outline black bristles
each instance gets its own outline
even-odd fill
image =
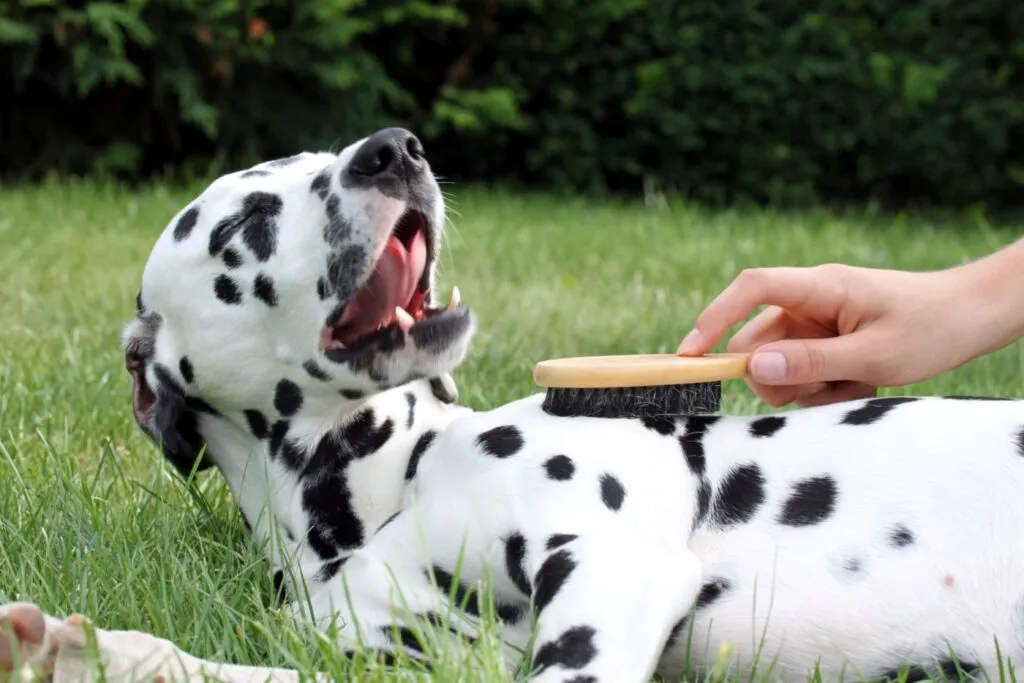
[[[721,381],[690,384],[624,388],[588,389],[548,388],[541,408],[547,413],[561,417],[637,418],[667,416],[682,416],[714,412],[719,409],[721,396]]]

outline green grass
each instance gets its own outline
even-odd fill
[[[52,185],[39,188],[8,188],[0,198],[0,510],[0,601],[32,599],[54,614],[86,613],[104,627],[140,629],[166,637],[198,656],[236,662],[308,667],[330,663],[327,647],[313,647],[309,636],[289,627],[271,605],[269,581],[219,478],[202,476],[199,496],[189,494],[134,425],[129,406],[130,389],[118,343],[119,327],[132,315],[140,272],[151,245],[173,213],[191,196],[191,190],[149,189],[135,193],[97,184]],[[984,255],[1018,237],[1024,225],[994,227],[974,219],[936,223],[902,217],[840,215],[833,213],[707,212],[682,206],[601,205],[565,198],[513,195],[447,188],[455,195],[453,220],[439,278],[446,288],[458,283],[465,301],[479,313],[481,331],[471,355],[457,376],[463,398],[475,407],[493,406],[535,390],[531,377],[535,361],[558,355],[672,351],[702,306],[745,267],[837,261],[880,267],[938,268]],[[889,392],[1019,394],[1024,358],[1019,344],[927,383]],[[746,414],[765,410],[739,382],[726,386],[725,409]],[[470,680],[472,676],[455,666],[442,669],[441,680]]]

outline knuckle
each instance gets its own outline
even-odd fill
[[[814,269],[816,273],[824,278],[835,278],[840,277],[845,274],[847,267],[843,264],[832,262],[817,265]]]
[[[727,352],[732,353],[741,353],[750,350],[750,345],[746,339],[740,334],[738,334],[730,339],[727,344],[726,347]]]
[[[735,280],[738,286],[744,289],[756,288],[765,278],[765,268],[746,268],[739,273]]]
[[[828,359],[827,355],[823,349],[816,345],[805,345],[804,348],[802,367],[794,368],[801,378],[818,378],[824,375],[828,367]]]

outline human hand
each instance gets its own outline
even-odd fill
[[[698,317],[694,328],[679,347],[679,355],[701,355],[708,352],[732,326],[742,321],[759,306],[768,306],[738,331],[728,344],[728,352],[751,352],[747,382],[753,391],[774,408],[793,402],[806,407],[876,395],[877,387],[902,385],[922,381],[967,362],[987,348],[994,331],[986,331],[976,286],[963,268],[932,272],[905,272],[830,264],[811,267],[750,269],[741,273]]]

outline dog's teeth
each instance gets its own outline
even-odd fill
[[[409,331],[415,323],[414,317],[401,307],[395,307],[395,319],[399,326],[404,332],[408,333]]]
[[[451,310],[455,308],[461,304],[461,295],[458,287],[454,285],[449,303],[446,309]]]

